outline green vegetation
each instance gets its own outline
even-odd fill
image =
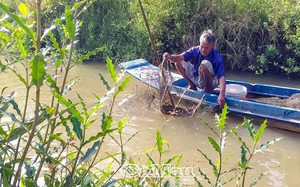
[[[4,95],[6,87],[2,89],[0,100],[1,102],[0,119],[7,116],[10,121],[1,123],[0,129],[1,145],[0,157],[1,173],[1,183],[5,186],[39,186],[38,180],[42,180],[46,186],[73,186],[77,185],[84,186],[98,185],[108,186],[115,182],[112,178],[116,172],[111,171],[108,165],[106,170],[101,171],[101,176],[94,170],[99,163],[110,158],[116,160],[121,159],[118,163],[120,169],[124,163],[126,156],[123,149],[122,131],[126,123],[126,119],[119,121],[116,126],[112,114],[114,99],[124,88],[131,77],[127,77],[118,85],[116,73],[112,61],[107,57],[107,65],[114,84],[111,88],[101,75],[100,78],[109,90],[106,97],[113,96],[112,105],[109,113],[103,113],[99,132],[93,136],[87,136],[87,131],[96,121],[94,116],[106,99],[96,95],[94,107],[88,109],[84,100],[78,93],[78,101],[72,101],[64,96],[77,82],[78,78],[68,78],[69,72],[73,67],[105,48],[99,48],[75,59],[73,54],[78,29],[80,25],[76,17],[87,9],[92,2],[83,1],[66,8],[62,18],[57,18],[53,25],[41,32],[41,1],[37,1],[35,15],[24,3],[20,3],[18,7],[20,12],[18,15],[10,11],[9,7],[0,2],[0,8],[9,16],[0,21],[4,28],[1,33],[1,47],[2,55],[1,64],[2,70],[12,71],[23,84],[26,90],[26,98],[24,103],[16,103],[13,92],[7,96]],[[104,140],[109,136],[113,137],[115,132],[119,133],[120,151],[105,158],[98,157]],[[48,88],[52,99],[51,103],[41,103],[42,90]],[[29,98],[34,98],[35,107],[33,113],[29,113]],[[53,30],[59,30],[59,40],[53,35]],[[41,51],[41,42],[45,42],[47,51]],[[59,74],[59,69],[63,70],[62,79],[57,78]],[[15,68],[17,64],[24,68],[21,72]],[[54,72],[44,67],[51,66],[55,68]],[[37,25],[33,28],[29,26],[33,24]],[[48,169],[45,174],[42,169]],[[36,14],[37,20],[33,19]]]
[[[82,16],[83,25],[80,31],[80,35],[78,49],[81,52],[92,50],[100,46],[106,45],[108,47],[101,56],[111,56],[117,62],[135,59],[138,58],[149,58],[150,54],[148,39],[147,35],[139,29],[135,23],[136,18],[135,13],[131,11],[129,1],[127,0],[103,0],[97,1],[89,8],[89,13]]]
[[[248,170],[255,168],[250,165],[250,161],[252,160],[254,155],[262,151],[281,139],[282,138],[275,138],[275,139],[262,144],[258,146],[259,141],[262,137],[264,133],[267,126],[267,121],[265,120],[261,125],[257,132],[254,127],[252,122],[248,119],[244,118],[243,123],[237,125],[237,126],[227,130],[226,126],[227,122],[228,107],[226,104],[220,115],[216,115],[215,120],[217,124],[217,130],[212,125],[208,124],[200,118],[199,119],[212,131],[216,138],[208,137],[208,140],[214,150],[218,156],[215,162],[203,151],[199,149],[198,150],[210,165],[212,170],[212,176],[208,173],[204,172],[204,168],[199,168],[199,174],[205,181],[207,185],[203,185],[203,181],[199,180],[199,177],[194,177],[199,186],[223,186],[231,183],[235,181],[236,186],[246,186],[246,175]],[[232,156],[232,152],[230,155],[225,155],[225,148],[227,144],[227,139],[230,134],[234,134],[237,138],[240,143],[241,147],[241,152],[240,159],[233,168],[225,169],[223,168],[228,162]],[[239,135],[238,130],[244,126],[248,129],[249,135],[253,141],[253,145],[248,145],[244,139],[246,138]],[[252,181],[249,186],[255,186],[258,182],[267,172],[263,172]]]
[[[101,5],[102,1],[78,1],[73,4],[64,4],[54,11],[63,13],[57,18],[53,19],[53,13],[45,22],[43,15],[46,11],[45,6],[42,1],[38,0],[30,6],[23,3],[19,4],[13,9],[0,2],[0,8],[6,15],[1,20],[0,43],[1,53],[0,66],[2,71],[11,71],[23,85],[26,91],[24,101],[16,102],[14,92],[6,94],[6,88],[1,88],[0,103],[0,181],[2,186],[39,186],[38,181],[48,186],[98,186],[131,185],[169,186],[173,183],[168,177],[174,178],[174,184],[179,186],[181,177],[178,173],[171,173],[167,166],[178,167],[183,156],[179,155],[168,158],[168,142],[162,139],[161,131],[157,131],[155,146],[146,152],[147,159],[145,173],[138,173],[141,175],[120,175],[126,165],[132,171],[138,168],[142,163],[129,159],[124,149],[125,145],[136,135],[124,140],[122,134],[127,123],[127,118],[116,122],[113,116],[113,110],[115,99],[124,90],[131,77],[120,78],[116,74],[113,62],[110,58],[105,58],[113,85],[109,85],[107,81],[101,74],[99,78],[109,91],[103,96],[95,95],[95,105],[89,108],[84,99],[78,93],[76,101],[66,97],[65,93],[70,91],[79,79],[78,77],[69,77],[69,73],[72,68],[93,56],[109,54],[116,55],[116,59],[127,58],[136,54],[139,49],[143,52],[149,50],[144,46],[141,50],[134,40],[124,39],[118,42],[127,42],[130,53],[125,57],[118,50],[114,51],[120,43],[114,43],[112,39],[118,39],[132,32],[142,34],[142,26],[127,26],[133,30],[126,30],[125,22],[114,24],[111,28],[125,31],[116,33],[107,29],[110,39],[106,40],[105,35],[98,37],[106,41],[99,46],[95,45],[91,48],[76,48],[77,41],[81,39],[84,24],[79,19],[89,19],[83,15]],[[200,173],[211,186],[223,185],[236,178],[244,187],[247,171],[250,167],[250,161],[258,150],[263,149],[274,143],[277,139],[257,147],[258,143],[264,132],[267,123],[263,123],[257,133],[250,121],[245,119],[242,124],[226,132],[227,107],[225,107],[221,115],[216,115],[218,133],[214,127],[204,123],[213,131],[217,138],[209,137],[209,141],[219,157],[215,164],[203,151],[199,150],[213,168],[214,182],[199,168]],[[233,132],[241,143],[241,159],[234,170],[239,171],[231,178],[222,182],[224,172],[222,167],[227,161],[223,154],[226,136]],[[115,8],[122,8],[130,6],[129,17],[125,16],[126,20],[134,18],[137,24],[140,17],[131,15],[136,5],[129,1],[105,1]],[[253,140],[253,147],[249,148],[237,131],[243,125],[247,126],[250,136]],[[113,139],[119,149],[110,154],[100,154],[107,138]],[[111,109],[99,116],[100,107],[105,103],[107,99],[111,100]],[[100,117],[99,132],[92,136],[87,133],[91,126],[98,124],[97,117]],[[123,15],[116,14],[115,18],[111,11],[100,15],[112,17],[112,22],[102,19],[105,24],[113,23]],[[51,103],[42,103],[41,96],[48,93],[51,97]],[[175,6],[186,1],[171,1]],[[192,0],[187,6],[197,8]],[[82,53],[81,55],[73,55],[76,49]],[[202,186],[198,177],[194,176],[197,183]],[[253,181],[254,186],[262,175]],[[166,16],[168,12],[161,11],[161,15]],[[99,12],[108,10],[110,6],[104,8]],[[185,27],[175,24],[181,28],[183,33]],[[149,174],[154,168],[157,172]],[[48,1],[54,5],[57,1]],[[53,71],[45,67],[54,67]],[[129,46],[135,44],[134,50]],[[166,5],[157,3],[156,5],[161,6]],[[159,29],[155,30],[157,37]],[[174,39],[179,35],[174,34]],[[157,157],[151,153],[157,153]],[[29,101],[34,100],[33,104]],[[29,109],[33,106],[34,110]]]
[[[284,73],[290,75],[299,75],[300,69],[299,43],[300,39],[299,31],[300,25],[299,19],[300,13],[300,5],[299,1],[289,0],[251,0],[247,1],[243,0],[216,1],[204,0],[196,1],[176,0],[144,0],[144,4],[152,30],[156,39],[161,52],[167,51],[174,53],[179,53],[198,43],[199,36],[204,29],[211,28],[216,34],[218,41],[217,47],[221,52],[226,62],[227,67],[235,69],[252,70],[258,73]],[[139,23],[144,24],[140,21]]]
[[[285,74],[289,76],[296,76],[300,74],[300,21],[300,1],[290,0],[231,0],[225,1],[197,0],[141,0],[160,55],[165,52],[179,53],[198,43],[199,34],[206,28],[212,28],[218,39],[217,46],[225,60],[227,67],[233,69],[250,70],[260,74],[264,73]],[[84,54],[88,51],[105,46],[105,50],[101,53],[91,56],[91,59],[100,59],[104,60],[106,56],[111,56],[115,62],[125,61],[140,58],[144,58],[150,61],[155,61],[149,38],[138,2],[134,0],[95,0],[87,14],[77,15],[82,22],[82,26],[79,31],[78,42],[75,49],[77,53]],[[53,23],[55,17],[62,15],[66,6],[73,6],[72,1],[45,0],[42,4],[43,29],[49,28]],[[17,10],[18,1],[2,1],[9,4],[13,10]],[[31,7],[36,4],[32,1],[28,1]],[[55,31],[54,35],[58,37],[60,31]]]

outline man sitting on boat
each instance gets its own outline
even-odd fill
[[[195,46],[186,51],[181,54],[174,54],[164,53],[163,58],[170,61],[175,63],[177,69],[187,81],[189,85],[189,89],[197,90],[197,87],[208,93],[212,93],[215,88],[219,85],[220,91],[218,98],[218,102],[219,106],[223,107],[225,103],[225,95],[226,83],[224,63],[222,58],[219,52],[215,48],[215,44],[216,40],[214,35],[211,30],[205,30],[200,37],[200,46]]]

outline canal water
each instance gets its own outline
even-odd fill
[[[175,155],[183,155],[180,167],[191,167],[194,174],[199,177],[198,167],[211,174],[210,166],[198,150],[199,149],[209,156],[213,161],[216,161],[217,155],[208,140],[209,136],[214,137],[214,134],[198,119],[199,117],[209,124],[215,125],[215,114],[212,110],[204,109],[196,112],[194,116],[186,117],[170,117],[160,113],[158,100],[153,97],[153,90],[146,85],[132,78],[129,84],[117,99],[113,109],[113,115],[117,121],[123,118],[128,118],[129,122],[124,130],[124,138],[130,138],[132,135],[137,134],[126,145],[127,157],[137,159],[141,158],[146,159],[145,151],[155,146],[156,131],[160,130],[163,139],[167,140],[170,152],[162,158],[166,160]],[[299,186],[300,180],[299,176],[300,172],[300,134],[283,130],[267,127],[266,131],[260,142],[263,143],[278,138],[283,138],[264,151],[255,154],[250,164],[253,169],[248,170],[247,185],[262,173],[266,172],[265,176],[259,181],[256,186],[261,187],[270,186],[274,187],[293,186]],[[96,102],[94,94],[101,96],[105,96],[106,90],[99,77],[99,72],[109,81],[109,76],[105,64],[89,63],[76,66],[71,72],[70,78],[75,77],[80,77],[80,80],[66,96],[73,100],[77,100],[77,92],[84,99],[88,106],[93,106]],[[246,81],[254,83],[263,83],[300,88],[300,80],[291,80],[269,75],[262,76],[237,71],[233,72],[227,72],[227,79],[232,79]],[[231,156],[224,167],[229,168],[233,168],[237,163],[240,157],[240,143],[234,135],[229,135],[224,148],[225,157]],[[1,81],[1,88],[6,87],[5,93],[16,91],[16,100],[20,101],[24,100],[24,88],[14,76],[10,73],[0,73]],[[228,119],[227,129],[241,123],[244,120],[240,117],[230,116]],[[250,145],[251,141],[248,131],[243,126],[239,131],[240,136]],[[112,140],[105,143],[107,151],[117,149]],[[42,102],[49,103],[48,98],[50,98],[44,87]],[[99,130],[99,125],[89,129],[91,135]],[[103,107],[102,110],[108,110],[111,104],[109,100]],[[186,186],[196,186],[196,183],[187,180]],[[98,112],[98,118],[101,119],[102,112]],[[254,124],[257,130],[259,124]]]

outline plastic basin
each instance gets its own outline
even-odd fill
[[[237,84],[226,84],[226,88],[225,95],[227,97],[235,98],[236,99],[245,99],[245,98],[247,94],[247,88],[245,86]]]

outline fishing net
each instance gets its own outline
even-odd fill
[[[176,116],[187,116],[192,114],[192,110],[190,109],[186,109],[175,104],[174,101],[173,97],[170,91],[170,87],[173,79],[170,69],[171,69],[170,64],[168,61],[163,60],[163,61],[159,66],[159,71],[160,69],[159,76],[159,86],[160,106],[160,111],[164,114]]]

